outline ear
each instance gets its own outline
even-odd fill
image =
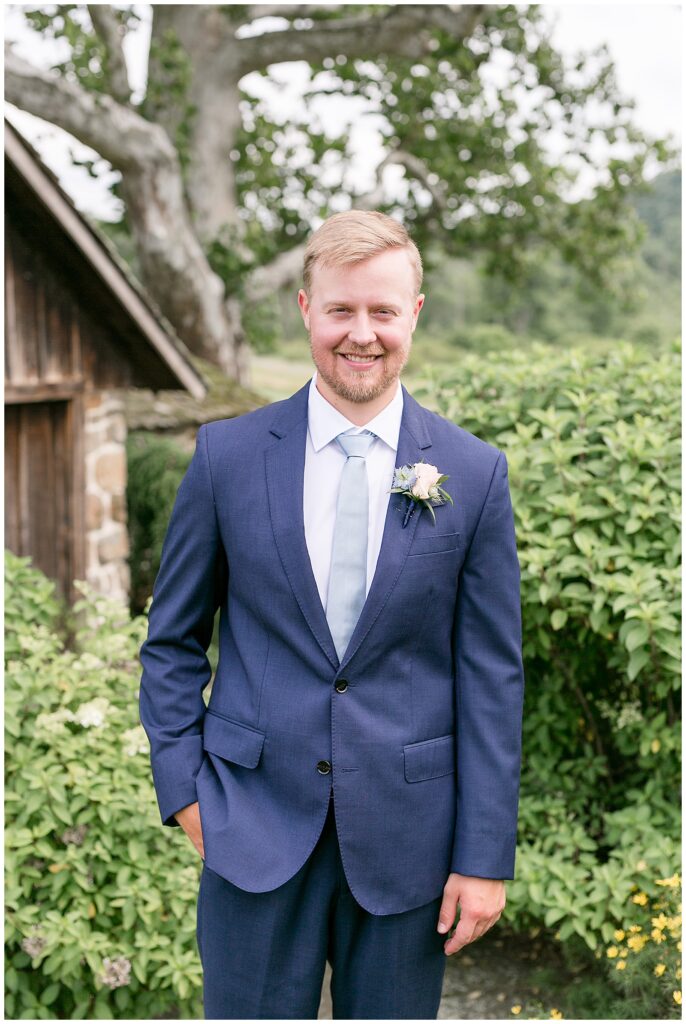
[[[310,324],[310,310],[309,301],[306,292],[302,289],[300,289],[297,298],[298,304],[306,329],[309,330]]]
[[[415,329],[419,313],[423,306],[425,301],[425,296],[423,293],[418,295],[413,311],[412,316],[412,332]]]

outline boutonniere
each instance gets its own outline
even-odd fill
[[[449,493],[440,486],[449,476],[440,473],[436,466],[421,462],[395,468],[393,483],[390,493],[399,493],[411,500],[409,504],[402,523],[403,529],[407,524],[416,504],[428,508],[435,524],[436,518],[432,506],[443,505],[447,499],[453,505],[453,500]]]

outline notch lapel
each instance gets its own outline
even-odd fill
[[[278,552],[296,600],[312,633],[334,668],[341,669],[350,661],[367,635],[390,596],[405,562],[420,516],[421,506],[416,507],[406,528],[401,527],[408,500],[397,494],[390,494],[380,549],[373,579],[359,618],[340,665],[317,587],[307,547],[304,528],[303,496],[308,396],[310,381],[285,402],[270,430],[279,440],[264,451],[270,516]],[[396,459],[397,466],[421,461],[431,441],[423,409],[401,384],[403,391],[403,406]]]

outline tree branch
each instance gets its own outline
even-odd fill
[[[253,271],[246,283],[246,296],[250,302],[258,302],[282,288],[295,282],[301,275],[305,246],[304,242],[289,250],[278,254],[271,262]],[[431,194],[437,206],[441,209],[445,208],[446,194],[440,183],[429,182],[430,171],[420,159],[399,149],[395,149],[388,153],[376,168],[376,186],[367,193],[355,198],[354,208],[361,210],[373,210],[383,203],[384,199],[382,177],[384,169],[391,164],[401,164],[423,184]]]
[[[5,99],[19,108],[55,124],[95,150],[118,169],[136,169],[142,172],[149,171],[151,163],[176,162],[176,153],[167,135],[161,127],[144,119],[134,111],[106,94],[89,92],[57,75],[35,68],[19,57],[6,45],[5,52]]]
[[[110,5],[106,4],[89,4],[87,7],[92,24],[105,47],[106,57],[105,71],[112,96],[121,102],[126,104],[130,101],[131,93],[131,88],[122,44],[125,31],[116,18]]]
[[[251,22],[261,18],[270,17],[278,17],[290,20],[298,18],[314,18],[318,9],[329,11],[340,9],[340,4],[315,5],[307,4],[280,4],[253,4],[248,6],[248,11],[244,23]]]
[[[255,70],[262,70],[270,64],[302,60],[314,62],[343,53],[349,58],[373,56],[384,53],[418,59],[430,52],[429,35],[431,29],[439,28],[449,32],[457,39],[467,38],[485,15],[486,5],[394,5],[384,14],[355,17],[314,23],[312,28],[300,30],[291,27],[242,39],[239,57],[240,76]]]
[[[430,193],[435,204],[441,211],[445,211],[447,196],[444,186],[436,174],[432,172],[422,160],[413,154],[398,149],[391,152],[384,160],[380,166],[379,171],[384,166],[391,164],[399,164],[405,167]]]
[[[306,243],[302,243],[289,250],[278,254],[270,263],[253,271],[246,282],[246,296],[249,302],[255,303],[276,292],[287,285],[291,284],[301,276],[303,267],[303,260]]]

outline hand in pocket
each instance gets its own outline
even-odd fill
[[[201,822],[199,808],[199,804],[197,801],[186,806],[175,814],[176,819],[199,853],[204,861],[204,849]]]

